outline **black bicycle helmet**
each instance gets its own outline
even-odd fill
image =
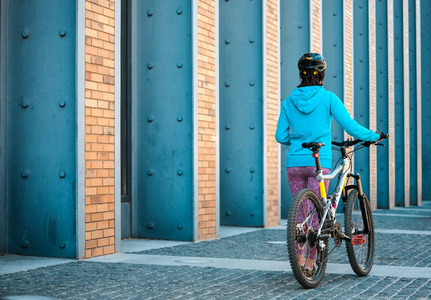
[[[324,71],[326,68],[326,64],[325,60],[321,54],[317,53],[306,53],[299,59],[298,64],[298,68],[300,72],[306,71],[311,69],[320,72]]]

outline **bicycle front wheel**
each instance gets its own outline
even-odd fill
[[[320,200],[316,194],[311,190],[307,189],[303,189],[296,194],[291,203],[289,210],[287,226],[287,244],[290,264],[294,275],[300,284],[306,288],[313,288],[317,286],[323,278],[326,266],[327,248],[328,240],[324,240],[325,246],[322,250],[319,250],[317,236],[317,232],[319,225],[322,220],[323,210]]]
[[[375,237],[374,234],[374,227],[371,209],[365,193],[362,201],[358,198],[358,191],[355,189],[350,192],[346,202],[345,213],[345,234],[351,238],[351,242],[346,242],[346,248],[350,264],[354,272],[359,276],[367,276],[371,270],[373,262],[374,254]],[[368,231],[366,227],[363,220],[367,220],[368,226]],[[365,213],[367,217],[363,217]],[[361,201],[363,205],[361,208]]]

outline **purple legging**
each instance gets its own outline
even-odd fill
[[[293,198],[297,192],[303,189],[309,188],[313,191],[321,198],[320,191],[318,182],[316,178],[316,167],[287,167],[287,173],[289,185]],[[302,222],[306,216],[310,213],[314,206],[310,200],[306,199],[299,206],[296,218],[296,222]],[[307,252],[306,257],[309,259],[313,259],[316,257],[317,249],[315,246],[308,250],[308,246],[301,243],[296,243],[296,252],[298,256],[304,256],[305,246],[307,246]],[[314,214],[304,226],[305,234],[309,227],[312,227],[316,232],[319,225],[318,214]],[[323,167],[323,174],[330,174],[331,170]],[[327,190],[330,182],[326,179],[325,184],[325,189]]]

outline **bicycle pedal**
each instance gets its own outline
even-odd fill
[[[363,245],[366,241],[366,236],[364,235],[355,235],[351,240],[351,244],[354,245]]]

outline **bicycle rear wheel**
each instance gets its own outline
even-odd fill
[[[317,286],[323,278],[326,267],[327,247],[328,242],[326,239],[324,248],[321,252],[318,247],[317,232],[323,213],[323,208],[317,195],[311,190],[307,189],[303,189],[296,194],[291,203],[288,216],[287,229],[287,244],[290,264],[294,275],[300,284],[306,288],[313,288]],[[306,268],[307,259],[313,263],[313,269]]]
[[[367,276],[371,270],[373,264],[375,239],[374,232],[374,227],[371,209],[367,198],[365,194],[362,202],[365,206],[361,209],[361,201],[358,196],[358,192],[355,188],[349,194],[347,199],[344,213],[345,215],[345,234],[352,239],[351,243],[346,241],[346,248],[350,264],[354,272],[359,276]],[[368,232],[365,231],[363,212],[367,213],[368,219]]]

